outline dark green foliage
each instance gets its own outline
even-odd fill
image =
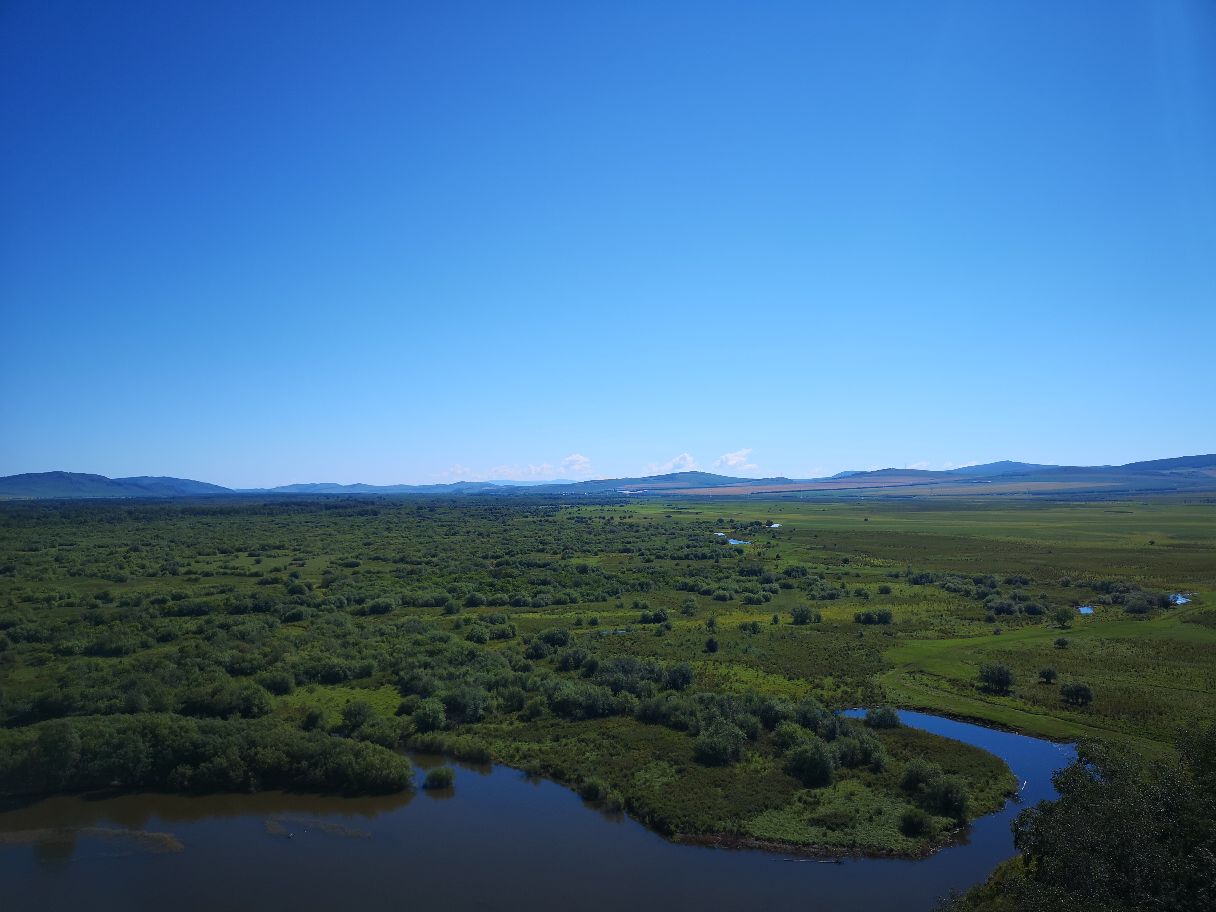
[[[630,712],[634,704],[629,701],[628,694],[617,696],[610,688],[580,681],[546,681],[545,690],[550,710],[557,716],[570,720],[592,719]]]
[[[919,808],[909,808],[901,814],[899,826],[900,832],[911,838],[923,836],[929,833],[932,828],[932,819],[925,811]]]
[[[474,723],[479,721],[492,709],[493,699],[483,688],[470,684],[462,684],[443,692],[440,697],[448,720],[458,723]]]
[[[232,717],[253,718],[269,713],[271,706],[266,689],[251,681],[240,683],[230,680],[218,680],[212,683],[191,689],[182,696],[182,712],[187,715],[226,718]]]
[[[423,784],[423,788],[432,790],[445,789],[451,788],[454,784],[455,774],[451,768],[446,766],[439,766],[428,770]]]
[[[1087,684],[1079,683],[1070,683],[1061,686],[1061,696],[1065,703],[1074,706],[1088,706],[1093,700],[1093,691]]]
[[[1012,671],[1005,665],[997,663],[981,665],[978,676],[981,686],[987,691],[998,694],[1006,694],[1011,690],[1014,680]]]
[[[610,794],[610,788],[603,779],[596,777],[592,777],[582,782],[578,789],[580,796],[586,800],[592,802],[598,802],[603,800]]]
[[[965,783],[956,776],[939,776],[926,784],[921,795],[922,804],[928,810],[938,815],[951,817],[960,822],[966,819],[968,804],[968,798]]]
[[[820,619],[819,613],[808,606],[804,605],[797,605],[791,610],[792,622],[796,625],[803,625],[816,622]]]
[[[428,698],[419,703],[413,714],[413,721],[416,728],[419,732],[432,732],[446,727],[447,723],[446,711],[443,702],[434,698]]]
[[[870,727],[878,729],[890,729],[900,727],[901,723],[897,712],[892,708],[886,707],[868,710],[865,719],[865,724]]]
[[[1166,910],[1173,912],[1207,912],[1216,893],[1216,765],[1216,727],[1207,726],[1180,741],[1180,760],[1141,766],[1090,743],[1081,744],[1076,762],[1052,777],[1060,798],[1022,811],[1013,823],[1015,842],[1024,862],[1006,871],[1001,880],[949,905],[958,910],[977,908],[1021,909],[1043,912]],[[981,901],[991,901],[1001,905],[981,906]]]
[[[865,625],[886,625],[892,623],[893,617],[892,612],[888,609],[875,609],[854,613],[854,622]]]
[[[901,788],[905,791],[911,793],[919,793],[931,782],[942,776],[942,771],[939,767],[920,758],[915,758],[906,767],[900,782]]]
[[[406,758],[377,745],[311,732],[274,720],[199,720],[167,714],[144,714],[137,716],[82,717],[55,721],[24,730],[0,730],[0,782],[4,794],[19,795],[54,790],[80,790],[108,787],[115,783],[127,788],[165,789],[192,792],[225,791],[286,787],[349,792],[392,792],[410,787],[411,769]]]
[[[549,628],[542,631],[537,635],[537,639],[554,648],[568,646],[571,641],[571,633],[565,628]]]
[[[295,689],[295,681],[293,676],[285,670],[267,671],[258,677],[257,682],[269,692],[274,695],[283,695],[292,693]]]
[[[669,728],[682,731],[694,731],[699,729],[700,723],[699,709],[695,701],[690,698],[670,693],[641,700],[635,714],[639,720],[647,723],[663,725]]]
[[[639,623],[646,624],[659,624],[667,622],[669,619],[668,612],[664,609],[660,608],[652,611],[644,610],[639,614]]]
[[[784,752],[811,737],[812,733],[795,722],[784,720],[777,723],[773,730],[773,740],[778,749]]]
[[[831,784],[835,764],[833,755],[824,740],[810,734],[798,740],[787,752],[785,766],[786,770],[806,786],[812,788],[822,787]]]
[[[694,675],[692,667],[685,661],[671,666],[666,670],[665,679],[665,684],[667,688],[678,691],[687,689],[693,683]]]
[[[965,783],[958,777],[947,775],[935,764],[916,758],[907,765],[900,780],[900,787],[908,793],[926,810],[939,816],[948,816],[960,821],[966,818],[969,801]]]
[[[694,756],[700,762],[707,765],[721,765],[734,762],[739,758],[746,737],[741,729],[737,726],[725,721],[715,721],[697,737],[694,747]]]
[[[886,761],[885,753],[880,743],[868,732],[861,728],[849,726],[831,742],[832,755],[837,766],[845,768],[866,767],[876,772],[880,771],[885,767]]]
[[[375,710],[368,702],[360,700],[349,702],[342,710],[342,721],[345,732],[349,734],[354,732],[375,717]]]

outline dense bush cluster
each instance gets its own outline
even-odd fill
[[[372,793],[400,791],[411,785],[411,766],[402,755],[373,743],[332,737],[271,720],[243,721],[195,720],[173,715],[148,713],[135,716],[83,717],[46,722],[20,730],[0,730],[0,781],[8,794],[117,787],[155,789],[190,792],[241,791],[264,788],[302,788],[329,791]]]

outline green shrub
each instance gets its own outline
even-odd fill
[[[833,756],[827,745],[818,736],[808,735],[788,751],[785,765],[786,771],[799,780],[805,786],[813,788],[825,786],[831,784],[834,767]]]
[[[900,815],[899,829],[902,834],[911,838],[916,838],[929,834],[932,828],[932,819],[922,808],[908,808]]]
[[[451,768],[446,766],[440,766],[428,770],[424,781],[423,788],[433,790],[450,788],[454,785],[455,773]]]
[[[701,763],[708,765],[724,765],[736,761],[739,757],[746,738],[742,730],[736,725],[722,721],[717,721],[709,725],[697,738],[694,747],[694,757]]]

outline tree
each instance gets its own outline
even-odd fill
[[[719,649],[719,643],[717,639],[713,637],[709,637],[705,642],[704,650],[708,653],[716,653]]]
[[[1057,674],[1054,668],[1046,667],[1039,670],[1039,678],[1042,683],[1050,685],[1056,680]]]
[[[899,828],[902,834],[911,838],[915,838],[927,834],[932,828],[932,820],[926,812],[919,808],[909,808],[901,814]]]
[[[958,777],[942,775],[925,784],[922,800],[926,808],[941,816],[949,816],[960,822],[965,821],[968,804],[968,796],[964,781]]]
[[[891,610],[887,609],[877,609],[854,613],[854,622],[865,625],[886,625],[892,623],[893,617]]]
[[[786,760],[786,770],[806,786],[814,788],[829,785],[832,780],[834,765],[832,754],[823,740],[809,733],[805,738],[800,739],[788,752]]]
[[[1013,672],[1006,666],[1002,664],[983,664],[979,672],[979,679],[984,689],[997,694],[1007,694],[1011,689],[1014,682]]]
[[[56,720],[44,724],[39,731],[34,750],[37,765],[50,787],[61,787],[71,782],[81,757],[82,746],[80,737],[72,723],[66,720]]]
[[[871,728],[886,729],[900,728],[901,723],[898,714],[895,710],[889,707],[881,707],[867,712],[864,723]]]
[[[343,707],[342,712],[343,725],[347,733],[352,733],[374,717],[375,711],[371,704],[363,700],[356,700],[348,703]]]
[[[431,790],[451,788],[454,782],[455,775],[453,770],[446,766],[434,767],[428,771],[424,781],[423,788]]]
[[[684,690],[692,684],[694,673],[692,668],[688,663],[680,662],[668,668],[665,677],[665,683],[668,689],[680,691]]]
[[[443,702],[433,697],[420,701],[412,717],[418,732],[430,732],[444,728],[447,723],[446,713]]]
[[[1070,683],[1061,686],[1061,696],[1067,704],[1075,706],[1086,706],[1093,701],[1093,691],[1088,685],[1081,683]]]
[[[905,769],[900,781],[901,788],[905,791],[911,793],[920,793],[931,782],[943,776],[942,770],[937,765],[918,757],[909,762]]]
[[[746,738],[742,730],[728,722],[717,720],[709,725],[698,737],[694,745],[694,756],[700,762],[707,765],[725,765],[738,759]]]
[[[801,605],[797,605],[791,611],[793,624],[798,625],[804,625],[810,623],[812,618],[812,610],[809,606]]]
[[[1069,640],[1063,637],[1059,637],[1054,640],[1054,647],[1058,649],[1066,649],[1069,644]]]
[[[492,698],[485,690],[474,685],[462,685],[447,691],[441,697],[447,718],[460,722],[478,722],[491,710]]]
[[[810,732],[795,722],[786,719],[776,723],[773,730],[773,741],[780,750],[787,751],[798,744],[810,737]]]
[[[1066,607],[1060,607],[1054,613],[1054,617],[1057,625],[1061,628],[1068,628],[1073,618],[1073,611]]]
[[[1147,766],[1088,741],[1080,744],[1076,762],[1052,776],[1059,798],[1022,811],[1013,823],[1015,845],[1025,859],[1001,886],[1003,908],[1056,912],[1076,910],[1173,910],[1191,912],[1210,909],[1216,890],[1216,867],[1212,863],[1216,839],[1216,726],[1211,726],[1181,740],[1179,761],[1159,760]]]

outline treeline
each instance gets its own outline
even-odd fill
[[[1021,857],[1000,867],[989,882],[966,895],[945,901],[939,912],[1139,912],[1143,910],[1206,912],[1216,905],[1216,726],[1209,726],[1183,736],[1178,745],[1178,759],[1144,764],[1091,744],[1081,745],[1076,762],[1052,777],[1060,798],[1022,811],[1013,823],[1014,838]]]
[[[358,793],[389,793],[409,788],[413,780],[409,760],[384,746],[302,729],[278,720],[198,720],[170,714],[148,713],[134,716],[86,717],[57,720],[24,729],[0,729],[0,794],[17,795],[109,788],[156,789],[184,792],[241,791],[280,788]]]

